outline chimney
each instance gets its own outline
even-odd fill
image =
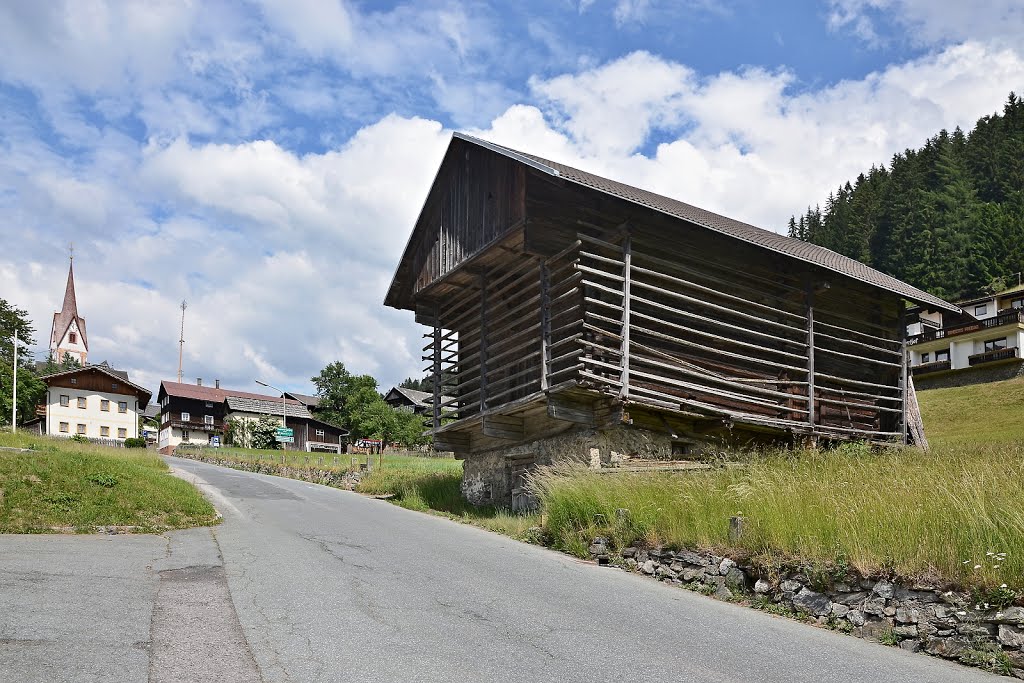
[[[215,379],[215,388],[218,389],[220,388],[220,381],[219,379]]]
[[[196,381],[196,385],[198,386],[202,386],[202,378],[197,378]]]

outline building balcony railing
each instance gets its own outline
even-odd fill
[[[989,362],[1020,358],[1019,347],[1008,347],[1010,348],[997,349],[969,356],[968,361],[969,365],[972,366]]]
[[[1011,309],[1000,313],[996,316],[965,325],[926,331],[920,334],[908,337],[907,341],[908,345],[966,334],[990,328],[1000,327],[1004,325],[1024,323],[1024,311],[1017,309]]]
[[[171,427],[190,430],[194,430],[208,432],[223,432],[224,426],[222,422],[216,421],[212,423],[207,423],[203,421],[184,421],[171,419],[162,423],[161,428]]]
[[[918,375],[949,370],[951,369],[951,363],[948,359],[944,361],[937,361],[918,365],[911,368],[913,374]]]

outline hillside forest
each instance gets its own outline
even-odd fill
[[[951,133],[943,130],[918,149],[895,154],[888,166],[876,166],[831,193],[824,205],[808,209],[804,215],[790,218],[788,235],[829,248],[950,301],[1016,285],[1024,264],[1024,101],[1011,92],[1001,112],[982,117],[968,134],[957,128]]]

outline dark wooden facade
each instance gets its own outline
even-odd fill
[[[666,433],[680,443],[713,438],[754,441],[859,439],[905,444],[907,387],[904,311],[906,299],[956,308],[854,262],[811,245],[779,245],[780,236],[597,177],[458,135],[448,150],[385,303],[416,312],[417,320],[431,327],[423,353],[435,382],[432,422],[436,445],[464,457],[541,438],[573,425],[599,429],[625,425]],[[692,221],[679,215],[692,210]]]

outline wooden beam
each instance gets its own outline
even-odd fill
[[[470,433],[449,432],[435,435],[433,441],[434,449],[440,451],[467,452],[470,448]]]
[[[541,308],[540,314],[541,318],[541,390],[546,391],[549,385],[550,359],[551,328],[549,284],[549,272],[547,263],[543,261],[540,264]]]
[[[909,355],[907,343],[906,316],[906,305],[901,301],[898,321],[902,360],[900,370],[900,392],[902,399],[902,414],[900,418],[900,425],[901,441],[905,446],[908,442],[908,422],[907,418],[908,410],[909,387],[908,360]]]
[[[433,429],[439,428],[441,424],[441,401],[442,365],[441,358],[442,330],[437,322],[433,329],[433,342],[432,389],[432,425]],[[438,310],[435,305],[433,313],[436,322]]]
[[[632,238],[627,227],[622,247],[623,265],[623,302],[621,336],[621,385],[619,393],[620,398],[628,398],[630,387],[630,344],[631,278]]]
[[[482,433],[486,436],[511,440],[523,440],[525,431],[523,418],[500,415],[484,415],[482,419],[481,426]]]
[[[480,335],[479,362],[480,370],[479,403],[479,411],[482,413],[487,407],[487,329],[487,308],[488,298],[487,285],[485,277],[481,276],[480,320]]]
[[[548,396],[547,407],[548,416],[555,419],[592,427],[596,427],[596,421],[593,401],[562,394]]]
[[[815,350],[814,327],[814,293],[812,280],[808,277],[805,281],[805,291],[807,342],[807,373],[808,377],[807,398],[807,420],[812,426],[815,422]]]

